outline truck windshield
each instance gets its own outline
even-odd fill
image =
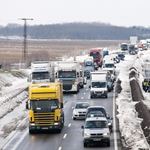
[[[97,121],[87,121],[85,125],[85,128],[108,128],[108,126],[107,121],[99,121],[95,120]]]
[[[58,99],[54,99],[56,100],[31,100],[30,103],[30,109],[38,112],[55,111],[54,110],[59,108],[59,103]]]
[[[106,86],[106,82],[92,82],[92,88],[105,88]]]
[[[86,63],[85,61],[85,66],[92,66],[92,62],[88,61]]]
[[[61,78],[76,78],[76,71],[59,71],[58,73],[58,77]]]
[[[128,50],[128,48],[127,44],[122,44],[121,46],[121,50]]]
[[[33,72],[32,74],[32,78],[36,80],[47,79],[49,79],[49,73],[47,72]]]
[[[90,52],[90,56],[93,56],[95,58],[99,58],[100,57],[100,53],[98,52]]]
[[[108,68],[114,68],[114,64],[105,64],[105,67]]]

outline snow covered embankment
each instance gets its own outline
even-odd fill
[[[137,58],[137,56],[135,56],[127,55],[124,62],[123,61],[119,64],[117,64],[117,68],[116,68],[119,73],[118,78],[119,79],[121,80],[121,84],[122,90],[121,92],[116,99],[116,103],[118,107],[117,112],[118,110],[118,114],[117,116],[119,120],[119,126],[121,134],[121,136],[125,139],[126,143],[126,148],[130,149],[131,150],[137,150],[141,148],[144,149],[149,148],[149,146],[146,141],[144,136],[143,131],[141,128],[141,125],[142,119],[138,118],[138,115],[136,109],[135,111],[135,106],[137,102],[133,102],[132,99],[131,94],[131,90],[129,82],[129,78],[130,68],[135,67],[139,72],[141,76],[142,79],[143,77],[143,73],[141,65],[143,65],[144,64],[142,58],[140,58],[142,59],[137,61],[141,63],[138,63],[136,62]]]

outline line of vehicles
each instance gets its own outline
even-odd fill
[[[35,61],[31,63],[31,74],[28,79],[28,82],[31,82],[29,89],[29,99],[26,103],[26,107],[29,111],[29,133],[31,134],[36,131],[45,130],[55,130],[61,132],[64,125],[63,97],[63,92],[74,92],[78,93],[81,87],[82,89],[87,82],[87,78],[91,81],[89,86],[90,90],[90,98],[99,97],[107,97],[109,92],[113,89],[113,84],[115,80],[115,63],[118,63],[120,61],[117,54],[109,54],[106,50],[103,58],[104,52],[102,48],[95,48],[91,49],[89,55],[72,57],[68,59],[61,61],[54,62],[50,61]],[[73,109],[73,119],[84,118],[85,120],[85,125],[81,127],[83,128],[83,132],[84,146],[86,147],[89,143],[94,142],[103,142],[110,146],[110,132],[112,132],[112,119],[106,111],[103,106],[91,106],[87,103],[79,102]],[[91,127],[87,125],[91,123],[95,124],[95,126]],[[91,132],[89,128],[93,128]],[[106,126],[102,126],[103,123]]]
[[[121,43],[121,50],[124,51],[129,52],[129,54],[134,55],[138,53],[140,51],[147,50],[149,47],[150,43],[150,39],[142,39],[144,40],[140,40],[138,44],[133,44]]]

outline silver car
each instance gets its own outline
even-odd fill
[[[102,143],[106,143],[107,146],[110,147],[110,131],[108,125],[107,119],[104,117],[94,117],[90,118],[87,118],[85,122],[85,125],[80,127],[83,129],[83,139],[84,147],[87,147],[89,143],[97,143],[95,142],[99,143],[101,142]]]
[[[73,112],[73,117],[74,121],[76,119],[85,119],[86,109],[90,106],[88,102],[77,102],[73,108],[72,106]]]

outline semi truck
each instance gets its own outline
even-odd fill
[[[80,67],[79,62],[75,61],[59,61],[57,64],[57,71],[55,77],[55,82],[59,82],[63,83],[63,91],[66,92],[74,92],[78,93],[79,92],[80,84]]]
[[[90,56],[93,56],[94,60],[94,63],[95,61],[100,68],[102,66],[103,56],[103,49],[101,48],[93,48],[91,49],[90,50]]]
[[[29,77],[28,80],[29,82],[34,83],[43,83],[50,82],[54,82],[54,62],[46,61],[33,61],[35,62],[31,62],[31,72],[32,72]]]
[[[29,133],[31,134],[35,132],[35,131],[46,130],[51,130],[61,132],[62,129],[64,125],[64,120],[63,103],[63,99],[62,84],[60,83],[41,83],[37,84],[30,84],[29,89],[29,99],[26,103],[26,109],[30,110],[29,111]]]

